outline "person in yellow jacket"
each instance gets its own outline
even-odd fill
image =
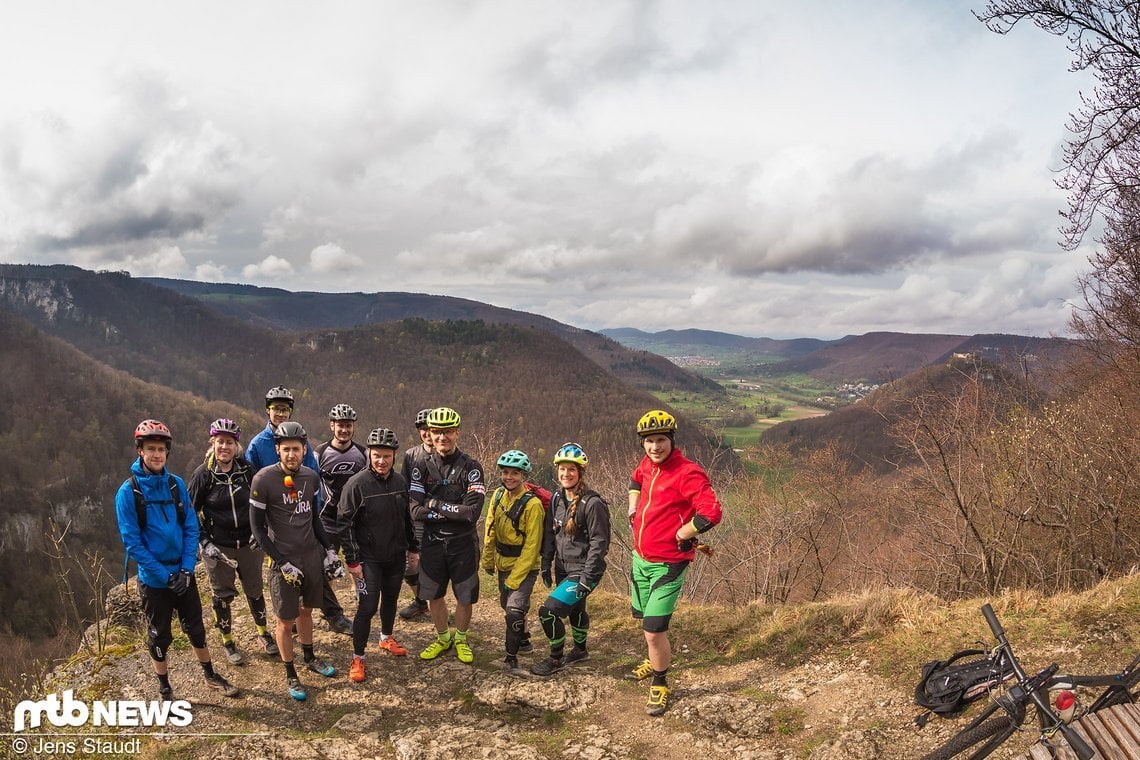
[[[508,674],[522,676],[527,672],[518,665],[518,653],[533,650],[526,629],[526,619],[530,606],[530,598],[540,569],[545,515],[545,510],[539,497],[527,487],[525,478],[532,470],[532,464],[524,452],[512,449],[503,453],[498,460],[502,485],[494,491],[486,519],[482,564],[487,573],[497,577],[500,603],[505,612],[506,626],[504,663]]]

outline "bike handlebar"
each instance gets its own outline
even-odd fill
[[[1007,657],[1020,683],[1029,687],[1026,691],[1039,710],[1053,725],[1057,725],[1071,748],[1081,760],[1093,760],[1095,753],[1076,730],[1060,719],[1052,709],[1047,696],[1041,696],[1042,689],[1028,684],[1026,675],[1014,654],[1006,636],[1004,629],[989,603],[982,605],[981,611],[991,631]]]

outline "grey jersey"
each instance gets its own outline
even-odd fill
[[[250,508],[264,510],[270,539],[281,556],[296,563],[315,552],[319,554],[323,552],[322,544],[315,534],[313,522],[319,478],[318,473],[303,465],[293,477],[293,488],[286,487],[284,480],[286,474],[279,465],[262,468],[254,477],[251,484]]]

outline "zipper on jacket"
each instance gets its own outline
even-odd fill
[[[649,492],[645,506],[642,511],[641,527],[638,531],[637,540],[635,544],[636,548],[640,549],[646,520],[646,516],[652,504],[653,488],[661,471],[660,465],[655,465],[649,487]]]

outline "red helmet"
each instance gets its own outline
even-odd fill
[[[146,419],[139,423],[135,430],[134,437],[137,446],[147,439],[156,439],[165,441],[169,447],[172,442],[172,435],[169,429],[165,424],[158,420],[152,419]]]

